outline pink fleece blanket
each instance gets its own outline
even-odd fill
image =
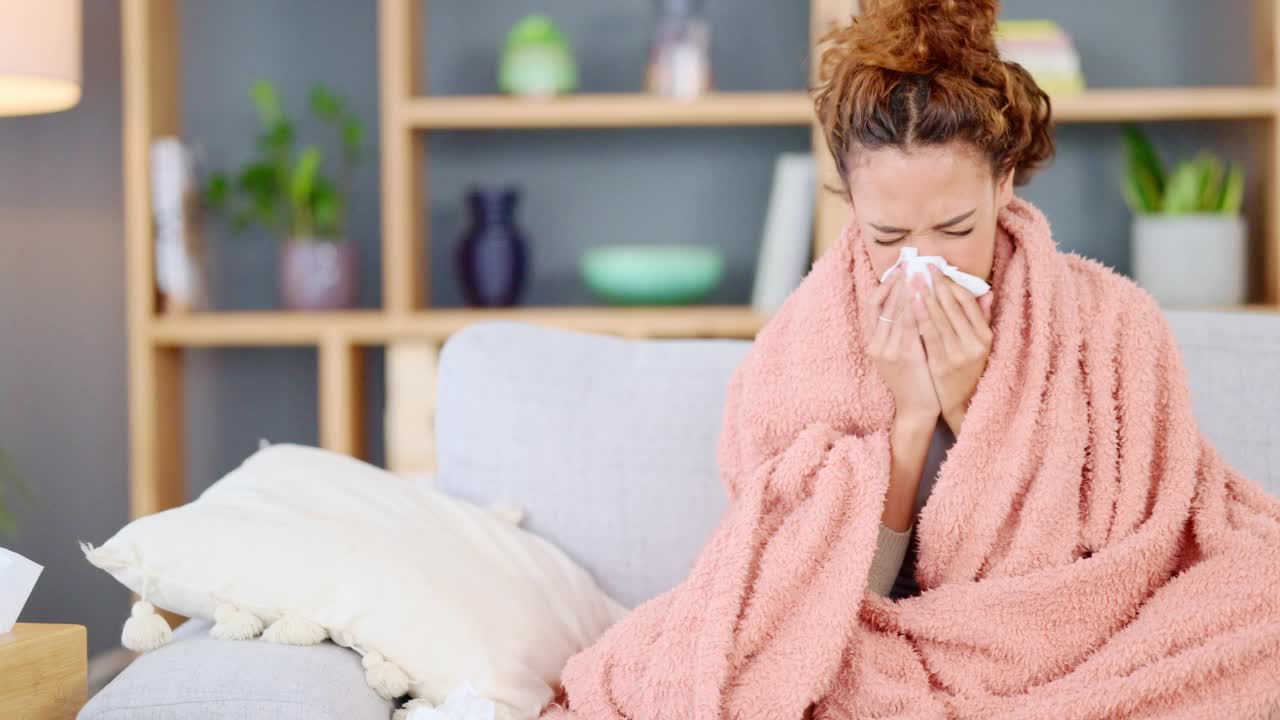
[[[1170,328],[1151,296],[1096,261],[1058,251],[1042,213],[1017,197],[1000,215],[994,268],[993,349],[959,434],[917,521],[919,596],[893,601],[865,590],[889,479],[892,396],[863,350],[877,314],[866,299],[877,285],[860,234],[849,227],[762,331],[731,380],[717,453],[731,505],[682,584],[641,606],[565,665],[562,694],[542,717],[600,720],[671,720],[845,718],[1265,718],[1280,707],[1280,502],[1224,462],[1195,425],[1183,363]]]

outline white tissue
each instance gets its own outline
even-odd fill
[[[454,689],[445,699],[444,703],[434,708],[419,706],[414,708],[407,716],[407,720],[494,720],[496,711],[494,703],[489,699],[479,696],[469,682]]]
[[[920,273],[925,276],[930,288],[934,287],[932,277],[928,269],[928,265],[935,265],[946,275],[977,297],[984,295],[990,290],[990,285],[981,278],[961,271],[953,265],[948,264],[943,256],[919,256],[917,247],[903,246],[897,261],[881,276],[881,282],[885,281],[894,268],[904,264],[907,280]]]
[[[8,633],[12,629],[28,598],[43,568],[39,565],[13,552],[0,547],[0,634]]]

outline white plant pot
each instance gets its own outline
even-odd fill
[[[1132,225],[1132,269],[1134,280],[1145,289],[1164,307],[1187,307],[1244,304],[1247,298],[1247,235],[1245,217],[1219,214],[1186,214],[1164,215],[1135,215]]]

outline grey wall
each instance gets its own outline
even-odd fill
[[[74,540],[103,540],[126,519],[124,358],[120,196],[119,20],[114,2],[86,2],[86,99],[76,110],[56,116],[0,120],[0,331],[0,444],[12,451],[37,493],[15,547],[49,566],[26,618],[86,622],[96,649],[114,643],[126,611],[125,594],[79,559]],[[434,263],[433,304],[456,305],[461,296],[450,272],[449,254],[462,227],[461,196],[469,182],[514,182],[524,188],[519,220],[534,242],[534,271],[526,303],[590,303],[575,274],[576,257],[589,245],[619,242],[688,242],[714,244],[725,252],[730,274],[713,302],[746,301],[774,155],[808,146],[806,129],[772,129],[435,133],[427,148]],[[260,75],[280,81],[290,107],[301,113],[308,86],[321,79],[344,91],[359,107],[377,141],[376,5],[365,0],[202,0],[184,3],[184,111],[188,138],[203,145],[207,167],[238,163],[249,151],[255,120],[245,90]],[[1203,3],[1198,0],[1008,0],[1005,17],[1055,17],[1075,36],[1091,86],[1250,83],[1252,74],[1253,3]],[[430,50],[426,72],[434,93],[491,92],[496,49],[507,27],[528,11],[543,10],[562,23],[579,56],[584,91],[639,89],[649,2],[591,3],[569,0],[434,0],[424,30]],[[315,442],[315,357],[309,350],[188,352],[189,464],[192,492],[202,489],[253,450],[258,438]],[[1068,125],[1060,129],[1058,161],[1022,193],[1047,211],[1059,244],[1127,272],[1127,213],[1115,188],[1119,170],[1117,127]],[[716,25],[715,64],[724,90],[798,89],[804,85],[807,23],[802,1],[712,0]],[[273,306],[273,244],[260,233],[234,239],[217,225],[210,230],[218,307],[260,308]],[[1174,123],[1154,127],[1156,139],[1167,150],[1185,154],[1204,144],[1258,169],[1248,150],[1252,123]],[[376,154],[360,174],[352,234],[365,250],[363,305],[378,300],[378,166]],[[372,460],[381,460],[381,355],[373,353],[368,372]]]
[[[106,574],[87,564],[75,541],[102,542],[127,519],[126,470],[126,388],[122,238],[120,60],[119,21],[115,3],[85,2],[84,96],[79,106],[62,114],[0,119],[0,446],[8,450],[33,492],[34,504],[20,511],[21,534],[1,543],[47,567],[22,618],[27,621],[83,623],[89,627],[91,649],[101,649],[118,642],[120,627],[127,615],[127,592]]]

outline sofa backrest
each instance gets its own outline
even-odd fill
[[[1228,312],[1167,310],[1166,315],[1179,343],[1188,375],[1197,425],[1230,465],[1268,489],[1271,493],[1280,496],[1280,312]]]
[[[612,596],[631,607],[679,583],[724,511],[726,501],[714,457],[727,381],[751,344],[743,340],[630,340],[507,321],[492,321],[469,326],[448,340],[440,358],[437,414],[438,488],[481,504],[503,500],[526,510],[525,527],[557,544],[588,569]],[[1280,494],[1280,313],[1226,313],[1170,310],[1167,314],[1185,355],[1199,425],[1230,464]]]
[[[751,345],[744,340],[630,340],[505,321],[473,324],[451,337],[442,349],[438,374],[436,487],[480,504],[504,500],[525,510],[525,527],[555,543],[588,569],[614,598],[630,607],[674,585],[688,573],[691,562],[724,510],[727,499],[718,479],[714,453],[728,376]]]

